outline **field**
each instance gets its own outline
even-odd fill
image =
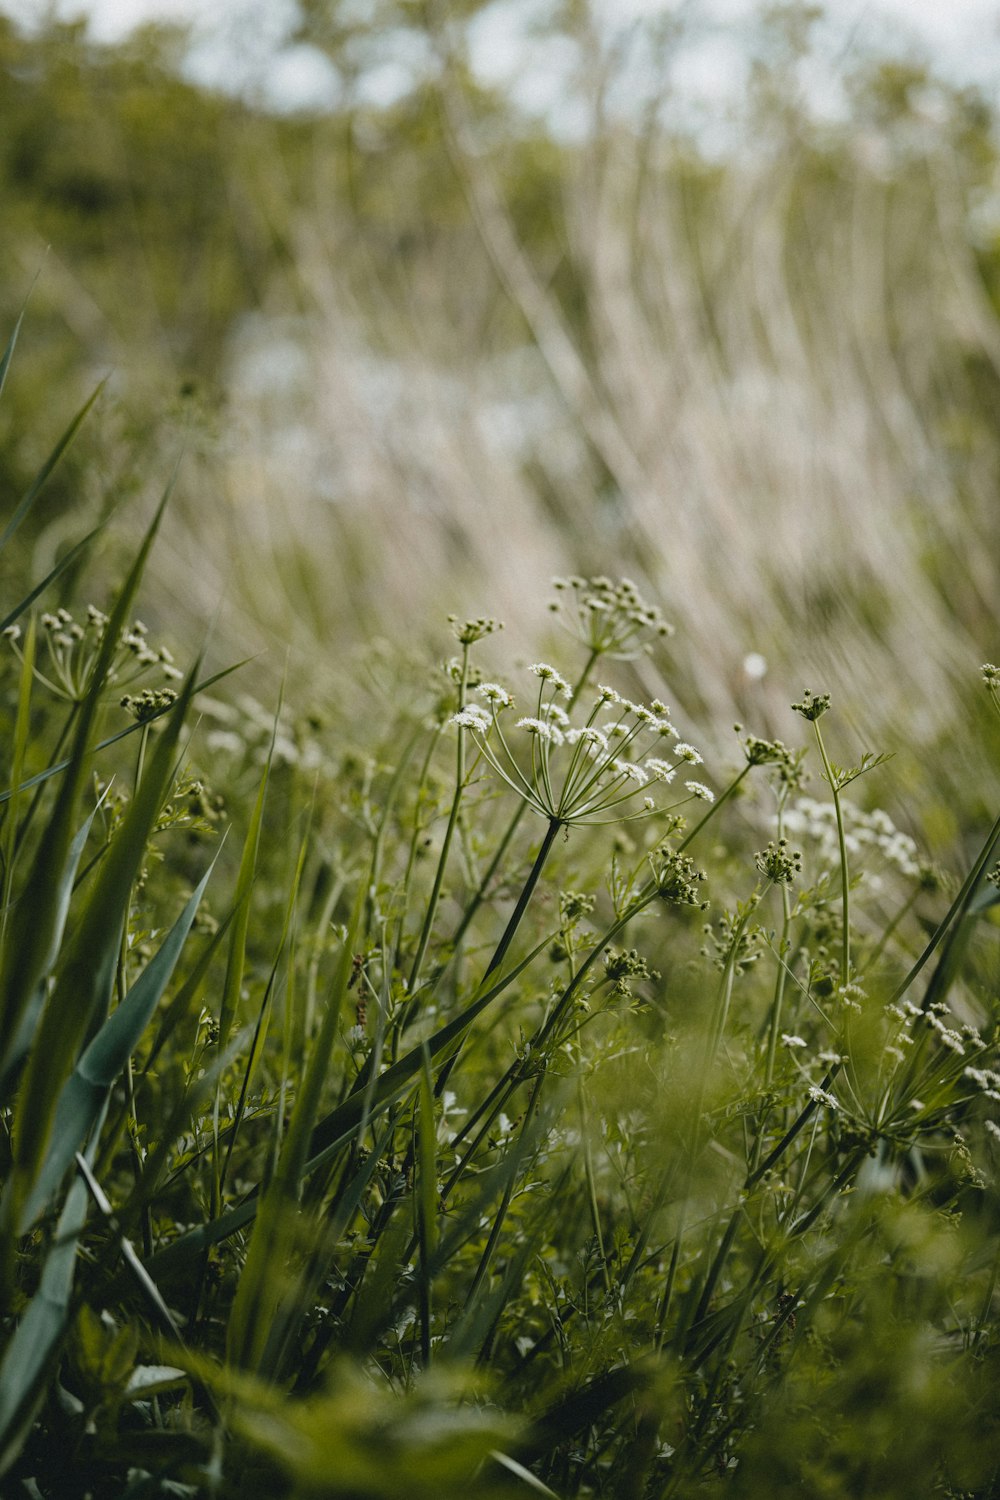
[[[0,710],[6,754],[0,808],[0,1488],[12,1497],[233,1496],[456,1500],[514,1497],[990,1497],[1000,1494],[998,925],[1000,215],[996,123],[986,101],[909,60],[857,57],[844,72],[842,118],[813,115],[801,85],[815,42],[796,6],[759,21],[750,84],[715,140],[670,113],[681,31],[636,26],[643,67],[579,6],[539,40],[573,58],[566,116],[534,116],[467,66],[477,14],[303,4],[303,36],[358,86],[327,112],[281,116],[184,81],[179,37],[160,31],[108,49],[57,23],[31,36],[0,19],[0,171],[6,194],[0,376]],[[406,34],[426,73],[388,104],[357,84]]]

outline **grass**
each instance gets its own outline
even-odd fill
[[[9,598],[2,701],[11,771],[2,811],[2,1109],[0,1464],[9,1495],[515,1496],[872,1495],[981,1497],[997,1493],[997,1100],[996,934],[998,827],[982,828],[977,858],[943,873],[886,816],[894,764],[875,754],[838,766],[838,711],[825,694],[803,694],[772,739],[743,730],[706,764],[660,700],[631,699],[659,668],[664,620],[627,581],[572,579],[556,596],[564,631],[557,664],[511,665],[492,619],[453,620],[452,658],[416,681],[407,664],[390,680],[392,712],[317,726],[284,703],[262,712],[227,671],[179,670],[134,617],[169,491],[106,612],[79,595],[38,616],[60,579]],[[985,698],[998,707],[997,669],[983,668]]]

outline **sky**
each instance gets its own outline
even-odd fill
[[[23,21],[54,13],[62,19],[86,15],[95,39],[115,43],[138,25],[155,19],[193,25],[195,40],[188,68],[192,76],[206,85],[227,87],[242,78],[263,102],[280,109],[323,105],[335,101],[337,82],[327,61],[310,47],[281,45],[296,17],[296,0],[217,0],[209,7],[201,0],[0,0],[0,7]],[[1000,95],[1000,0],[826,0],[822,51],[833,59],[858,46],[894,53],[909,45],[932,60],[937,71],[951,80],[976,82]],[[757,0],[595,0],[606,10],[609,24],[620,26],[631,18],[685,11],[698,17],[693,39],[684,50],[684,87],[711,102],[738,84],[748,56],[748,25]],[[550,110],[558,93],[561,58],[526,37],[524,24],[544,0],[497,0],[475,27],[472,62],[485,81],[507,84],[528,108]],[[414,60],[399,53],[387,37],[384,55],[370,72],[365,85],[372,103],[385,104],[403,90]],[[822,94],[823,78],[816,76],[809,81]],[[363,15],[367,0],[357,0]]]

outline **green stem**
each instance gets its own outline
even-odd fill
[[[484,980],[501,964],[511,943],[533,893],[555,839],[563,825],[560,819],[551,818],[549,824],[533,864],[508,923],[484,974]]]
[[[457,948],[486,896],[514,836],[529,806],[526,801],[520,800],[484,874],[477,884],[476,891],[466,907],[452,940],[452,947]],[[601,653],[596,649],[592,649],[572,691],[568,706],[570,712],[574,708]]]
[[[448,822],[435,874],[434,882],[409,980],[409,991],[412,996],[417,990],[420,973],[433,927],[451,844],[458,819],[460,805],[465,788],[466,770],[465,755],[466,745],[464,732],[460,727],[457,736],[456,761],[456,784]],[[459,713],[464,708],[467,688],[469,646],[464,644],[462,658],[458,698]]]
[[[826,751],[818,720],[814,718],[813,723],[817,743],[823,764],[825,777],[831,789],[835,811],[840,854],[842,903],[841,985],[847,985],[850,977],[850,931],[849,876],[847,859],[846,838],[838,783]]]
[[[747,762],[729,785],[708,809],[704,815],[699,821],[686,835],[678,846],[678,852],[683,852],[693,841],[707,824],[718,812],[721,808],[735,793],[750,769],[750,762]]]

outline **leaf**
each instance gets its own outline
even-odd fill
[[[80,409],[64,432],[21,500],[0,536],[0,551],[16,532],[28,514],[38,495],[76,434],[85,418],[103,390],[106,381],[102,381]]]
[[[152,713],[142,722],[133,721],[121,730],[94,745],[90,754],[95,755],[101,751],[142,730],[145,726],[167,715],[174,705],[168,704]],[[69,769],[73,759],[68,758],[27,779],[19,785],[0,792],[0,805],[10,800],[17,794],[33,788]],[[249,662],[254,658],[246,658],[195,684],[193,696],[205,691]]]
[[[15,1221],[21,1221],[17,1203],[31,1192],[54,1129],[56,1104],[64,1083],[78,1056],[78,1048],[100,1028],[110,1000],[132,888],[144,857],[147,841],[174,775],[176,748],[194,686],[195,667],[187,678],[158,741],[117,836],[107,852],[40,1018],[35,1046],[29,1059],[16,1108],[13,1147],[14,1165],[10,1180]]]
[[[0,361],[0,396],[5,386],[9,368],[25,314],[25,308],[22,307]]]
[[[4,1473],[16,1459],[31,1426],[37,1408],[43,1398],[49,1372],[58,1357],[69,1319],[78,1240],[87,1218],[88,1191],[84,1180],[76,1179],[68,1192],[42,1271],[38,1289],[8,1343],[0,1365],[0,1474]],[[87,1153],[92,1160],[103,1119],[97,1120]]]
[[[70,848],[65,866],[55,892],[56,908],[55,920],[49,951],[42,965],[42,974],[35,993],[22,1015],[3,1073],[0,1077],[0,1089],[6,1091],[14,1075],[29,1052],[46,994],[46,981],[57,960],[71,900],[77,869],[89,836],[94,819],[107,794],[107,789],[101,796],[75,836]]]
[[[112,611],[91,676],[87,694],[80,706],[75,736],[64,779],[38,845],[31,870],[12,918],[0,976],[0,1070],[6,1070],[10,1045],[24,1008],[35,993],[51,946],[57,915],[53,892],[65,867],[77,814],[77,804],[83,786],[93,730],[103,688],[128,617],[172,489],[173,478],[164,493]]]
[[[87,1138],[112,1088],[127,1064],[171,979],[214,866],[213,861],[166,938],[123,1000],[84,1052],[62,1090],[57,1104],[50,1147],[24,1204],[17,1232],[27,1233],[55,1193],[82,1142]]]
[[[46,588],[77,561],[89,547],[93,541],[106,527],[110,519],[110,515],[99,523],[66,553],[60,559],[49,572],[6,616],[0,623],[0,634],[14,623]]]

